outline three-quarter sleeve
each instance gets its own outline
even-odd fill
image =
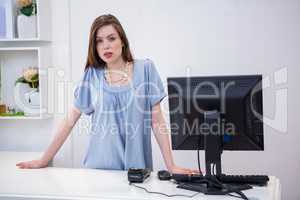
[[[146,62],[147,62],[148,72],[148,80],[149,92],[148,96],[150,101],[151,106],[153,106],[158,103],[162,101],[165,96],[167,96],[166,92],[165,92],[161,78],[152,60],[147,59]]]
[[[89,115],[93,113],[94,112],[94,108],[92,100],[92,91],[93,87],[92,82],[92,69],[91,67],[86,70],[85,71],[83,77],[79,83],[77,85],[74,92],[74,99],[73,103],[76,108],[77,108],[83,113],[87,115]]]

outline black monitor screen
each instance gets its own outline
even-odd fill
[[[263,114],[262,97],[262,75],[250,75],[248,76],[225,76],[203,77],[178,77],[168,78],[168,88],[172,146],[173,150],[192,150],[203,149],[204,144],[203,135],[208,132],[222,135],[223,150],[264,150],[263,131],[263,122],[262,118]],[[204,115],[208,113],[215,113],[219,113],[220,118],[219,123],[208,126],[204,121]]]

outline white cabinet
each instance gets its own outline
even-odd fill
[[[50,96],[48,96],[48,75],[49,77],[48,69],[52,66],[51,49],[51,29],[52,25],[51,18],[51,0],[36,0],[37,6],[37,37],[33,38],[24,38],[0,39],[0,64],[2,77],[1,84],[2,82],[1,90],[2,102],[8,106],[16,108],[21,108],[16,104],[20,104],[16,98],[16,90],[15,81],[23,74],[23,70],[31,66],[38,68],[39,74],[39,94],[35,96],[39,102],[39,109],[35,109],[35,114],[22,116],[0,116],[0,119],[43,119],[51,117],[51,115],[48,108]],[[16,0],[10,0],[15,4],[16,4]]]
[[[37,28],[36,26],[37,33],[37,37],[31,38],[19,38],[17,32],[18,32],[16,23],[13,29],[15,37],[13,38],[0,38],[0,42],[8,42],[29,41],[51,41],[51,29],[52,25],[51,18],[51,0],[36,0],[37,6],[37,16],[36,14],[37,22]],[[17,23],[17,9],[16,0],[11,0],[14,6],[14,22]]]
[[[19,116],[13,117],[0,117],[0,119],[38,119],[47,118],[51,116],[48,111],[48,80],[48,69],[51,64],[50,47],[46,46],[47,47],[4,47],[0,48],[0,57],[2,76],[2,85],[1,89],[2,95],[2,100],[6,105],[14,107],[20,107],[20,100],[17,96],[20,92],[15,85],[15,81],[22,75],[24,69],[28,68],[29,66],[33,66],[38,67],[39,73],[39,96],[40,108],[38,113],[23,117]]]

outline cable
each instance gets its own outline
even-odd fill
[[[203,175],[201,168],[200,157],[200,138],[198,141],[197,156],[198,164],[198,168],[200,175]]]
[[[237,196],[230,194],[227,195],[231,196],[241,198],[245,200],[249,200],[246,195],[242,192],[238,190],[234,190],[231,188],[229,188],[227,187],[216,178],[214,178],[214,182],[211,180],[207,179],[207,181],[211,184],[215,185],[233,192],[238,194],[239,195],[241,196]],[[200,140],[198,140],[197,158],[198,162],[198,167],[199,171],[201,174],[202,176],[202,173],[200,163]],[[216,177],[215,173],[216,169],[216,165],[214,162],[212,172],[213,173],[213,177]]]
[[[236,198],[245,199],[240,196],[238,196],[228,193],[230,194],[226,194],[229,196],[236,197]]]
[[[198,148],[197,153],[198,167],[198,168],[200,175],[203,175],[202,172],[200,164],[200,151]]]
[[[202,172],[200,162],[200,140],[199,138],[198,143],[197,156],[198,164],[198,168],[201,175],[203,175]],[[224,186],[221,182],[217,182],[217,185],[214,181],[213,183],[212,181],[207,179],[207,181],[211,184],[212,184],[216,186],[220,186],[218,187],[224,188]],[[213,164],[213,172],[212,172],[214,176],[216,169],[216,164]],[[231,196],[236,197],[244,199],[244,198],[237,196],[229,194],[227,195]],[[246,196],[246,200],[248,200],[247,198]],[[225,189],[227,189],[226,187]]]
[[[214,162],[213,167],[213,171],[212,169],[213,176],[215,181],[220,184],[221,187],[233,192],[233,193],[237,193],[237,194],[241,196],[238,198],[241,198],[245,200],[249,200],[248,198],[242,191],[233,189],[224,185],[224,184],[217,179],[215,173],[216,165]],[[232,195],[228,194],[226,195],[237,197],[237,196],[230,194]]]
[[[129,185],[132,185],[136,187],[137,188],[142,189],[148,193],[153,194],[157,194],[162,195],[168,197],[183,197],[192,198],[199,194],[199,192],[196,193],[192,195],[188,195],[180,194],[169,195],[164,193],[158,192],[154,192],[150,191],[143,187],[135,185],[134,183],[129,183]]]

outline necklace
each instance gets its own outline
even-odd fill
[[[110,85],[121,82],[121,81],[123,82],[127,80],[128,80],[128,67],[129,63],[127,61],[124,66],[121,68],[121,72],[120,70],[109,70],[106,65],[105,68],[105,72],[104,70],[105,76],[105,78]],[[120,74],[121,74],[121,78],[120,78],[116,80],[112,80],[111,76],[112,72],[113,74],[114,72]],[[120,83],[119,87],[121,85]]]

